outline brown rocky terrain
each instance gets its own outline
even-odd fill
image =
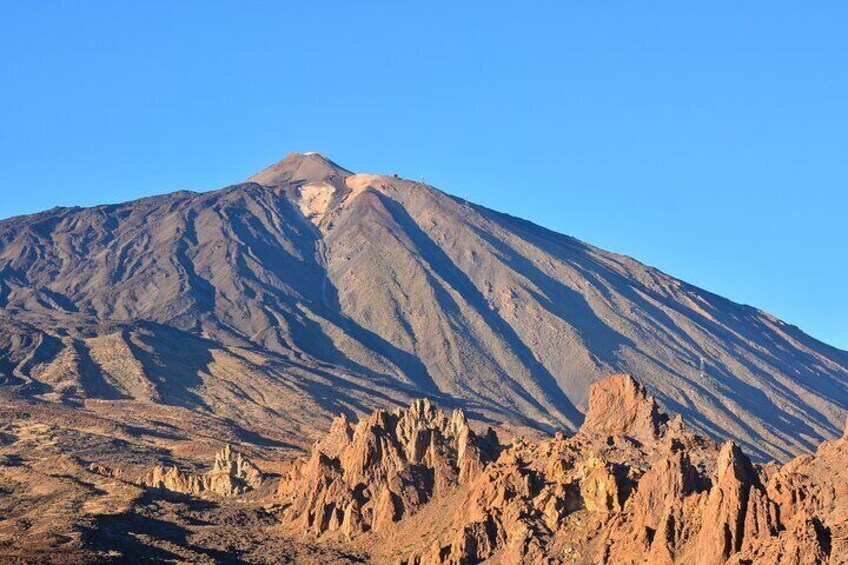
[[[586,421],[574,436],[557,435],[537,441],[516,437],[508,442],[468,421],[459,408],[447,413],[426,400],[416,400],[407,408],[375,412],[355,422],[342,415],[306,455],[293,461],[263,461],[256,466],[227,446],[218,452],[211,470],[165,472],[158,480],[133,481],[141,464],[150,459],[169,460],[166,450],[141,449],[97,434],[42,423],[47,416],[33,411],[0,428],[0,556],[8,563],[287,563],[500,563],[848,564],[848,436],[825,442],[814,452],[782,464],[757,465],[732,441],[720,443],[689,431],[680,417],[668,418],[643,386],[627,375],[613,375],[593,385]],[[226,484],[224,489],[195,486]]]
[[[502,446],[490,433],[482,439],[469,430],[460,411],[449,417],[422,400],[391,414],[380,411],[354,425],[341,416],[325,439],[316,443],[310,455],[296,462],[279,486],[284,508],[280,516],[286,530],[300,532],[300,539],[346,541],[376,562],[416,564],[465,563],[687,563],[691,564],[754,563],[848,563],[848,436],[824,443],[814,455],[802,456],[783,466],[754,464],[732,440],[721,444],[686,430],[680,417],[670,421],[640,384],[628,375],[614,375],[593,385],[587,419],[575,437],[558,436],[536,443],[519,439]]]
[[[635,261],[442,193],[431,186],[390,176],[354,174],[317,154],[295,154],[238,185],[207,193],[180,192],[117,205],[58,209],[0,221],[0,563],[190,562],[213,563],[447,562],[556,560],[567,562],[696,562],[729,557],[730,562],[840,562],[845,536],[844,439],[838,439],[848,406],[848,353],[826,345],[764,312],[728,301]],[[615,371],[637,374],[643,384],[621,377],[592,384]]]
[[[216,455],[212,470],[202,474],[183,473],[175,465],[167,468],[159,464],[136,482],[142,486],[185,494],[198,495],[210,493],[226,496],[234,496],[260,487],[262,480],[262,474],[255,465],[240,453],[234,453],[229,444]],[[102,469],[108,477],[114,475],[109,469]],[[94,469],[100,471],[99,467]]]

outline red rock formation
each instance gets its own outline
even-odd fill
[[[661,414],[653,397],[648,395],[644,387],[628,374],[615,374],[606,378],[590,390],[589,408],[580,430],[583,435],[590,434],[613,436],[624,436],[649,444],[654,442],[665,434],[668,418],[665,414]]]
[[[325,440],[317,443],[310,458],[297,463],[279,490],[289,505],[283,520],[318,535],[339,529],[362,546],[370,548],[378,562],[389,548],[369,546],[369,535],[388,541],[401,523],[437,496],[464,493],[444,517],[446,526],[440,536],[423,541],[406,562],[415,565],[475,563],[490,560],[499,564],[557,562],[637,564],[848,563],[848,455],[845,438],[823,444],[815,455],[798,458],[783,467],[754,465],[735,443],[719,444],[686,431],[679,419],[671,420],[660,412],[654,399],[629,375],[614,375],[593,385],[585,424],[573,438],[557,437],[535,444],[519,439],[499,448],[501,455],[489,463],[483,453],[490,453],[457,412],[450,419],[423,400],[393,414],[378,412],[355,427],[340,417]]]
[[[168,468],[161,466],[154,467],[148,474],[139,479],[138,483],[144,486],[162,489],[185,494],[198,495],[206,493],[212,493],[224,496],[235,496],[259,487],[262,481],[262,476],[257,467],[240,453],[233,453],[230,445],[226,445],[224,449],[217,453],[212,470],[203,474],[182,473],[176,466]]]
[[[456,410],[449,417],[426,400],[416,400],[409,409],[399,409],[393,412],[377,411],[370,418],[362,420],[354,427],[343,414],[335,420],[327,437],[314,445],[311,455],[296,462],[279,487],[279,493],[286,505],[284,521],[316,535],[338,531],[348,537],[369,531],[381,531],[414,512],[424,504],[453,490],[457,485],[466,484],[478,476],[488,457],[488,445],[496,442],[491,436],[480,441],[469,427],[463,411]]]

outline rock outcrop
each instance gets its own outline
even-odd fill
[[[370,531],[380,531],[414,512],[429,501],[452,491],[457,485],[470,483],[481,473],[485,464],[492,456],[498,439],[492,433],[481,439],[471,430],[463,412],[457,409],[449,416],[426,400],[417,400],[407,409],[398,409],[393,412],[377,411],[354,426],[343,414],[335,420],[327,437],[314,445],[310,456],[297,461],[279,485],[279,495],[285,502],[284,522],[315,535],[338,532],[349,538]]]
[[[156,466],[143,477],[139,479],[138,483],[147,487],[193,495],[213,494],[224,496],[236,496],[259,487],[263,479],[262,475],[257,467],[248,459],[241,454],[233,451],[229,444],[216,454],[215,461],[211,470],[202,474],[186,473],[181,471],[175,466],[170,467]]]
[[[593,386],[590,390],[589,407],[580,431],[584,435],[622,436],[648,444],[653,443],[665,434],[668,421],[667,415],[661,413],[654,398],[647,393],[644,387],[629,374],[615,374],[604,379],[599,385]]]
[[[417,523],[411,516],[438,497],[458,496],[441,516],[445,523],[435,537],[421,524],[420,542],[405,561],[411,565],[554,562],[644,564],[848,563],[848,438],[824,443],[815,455],[801,457],[783,467],[755,465],[733,441],[720,444],[687,431],[679,418],[669,419],[643,387],[628,375],[614,375],[593,385],[585,424],[574,437],[557,436],[537,444],[519,438],[505,446],[476,438],[461,415],[447,417],[426,401],[416,401],[409,410],[376,413],[354,426],[344,417],[337,419],[326,439],[317,443],[310,458],[297,462],[279,489],[287,505],[283,521],[312,536],[338,531],[380,555],[379,543],[369,539],[392,540],[395,532],[407,531]]]

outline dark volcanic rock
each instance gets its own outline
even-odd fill
[[[450,196],[427,185],[388,176],[353,174],[317,154],[293,154],[242,184],[207,193],[179,192],[117,205],[59,209],[0,221],[0,383],[32,397],[71,403],[130,400],[191,407],[236,418],[247,430],[273,426],[283,414],[294,429],[311,434],[334,414],[397,406],[419,396],[448,399],[474,416],[550,429],[578,428],[591,382],[605,374],[622,370],[638,374],[663,406],[682,413],[695,428],[714,436],[733,439],[757,457],[770,455],[784,460],[838,434],[848,401],[848,354],[817,341],[768,314],[703,291],[638,262]],[[198,354],[188,357],[174,344],[189,335],[199,339],[189,347]],[[237,368],[223,377],[222,357],[232,366],[242,362],[250,378]],[[259,379],[277,392],[265,396],[250,386]],[[699,376],[699,358],[706,359],[706,374]]]

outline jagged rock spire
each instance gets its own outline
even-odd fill
[[[240,453],[234,453],[231,446],[228,444],[216,454],[213,468],[208,472],[203,474],[183,473],[175,466],[168,468],[157,466],[137,481],[141,485],[185,494],[198,495],[209,493],[225,496],[234,496],[259,487],[263,479],[261,472],[252,462]]]
[[[661,413],[653,396],[648,395],[645,388],[629,374],[614,374],[598,381],[591,387],[588,412],[580,429],[580,434],[615,435],[627,436],[642,442],[652,442],[658,440],[665,432],[669,416]]]
[[[456,410],[449,416],[426,399],[418,399],[407,408],[389,412],[379,409],[353,426],[344,414],[334,421],[326,438],[316,443],[310,456],[297,461],[280,483],[279,494],[288,505],[284,522],[317,535],[337,531],[349,536],[384,529],[404,516],[412,514],[423,504],[448,492],[455,487],[472,481],[491,457],[487,450],[488,440],[479,442],[461,410]],[[431,476],[432,480],[422,482],[421,476]]]

